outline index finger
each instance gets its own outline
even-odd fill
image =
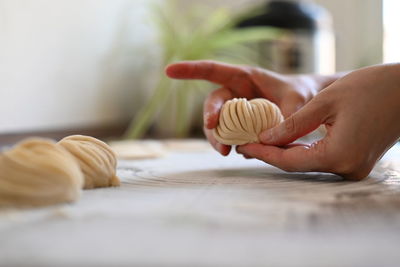
[[[242,75],[245,73],[244,67],[207,60],[201,60],[199,61],[185,61],[168,65],[165,70],[167,75],[171,78],[180,79],[195,79],[206,80],[218,84],[222,85],[229,86],[234,77]]]

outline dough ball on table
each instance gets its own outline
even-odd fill
[[[214,130],[214,136],[218,142],[228,145],[241,145],[249,143],[258,143],[260,142],[258,137],[261,132],[269,128],[271,128],[283,121],[283,117],[279,108],[273,103],[265,99],[260,98],[249,100],[242,98],[234,98],[234,99],[227,101],[223,106],[220,113],[218,126]]]
[[[115,141],[109,143],[110,146],[116,154],[117,158],[127,160],[150,159],[157,158],[165,156],[166,152],[164,147],[160,141],[152,140],[121,140]]]
[[[163,141],[164,144],[167,149],[171,151],[182,152],[199,152],[208,151],[213,148],[208,144],[210,143],[203,139],[168,139]]]
[[[58,146],[52,141],[44,139],[32,138],[24,141],[0,155],[0,206],[7,206],[22,207],[46,205],[59,203],[76,201],[79,197],[83,183],[83,176],[79,166],[75,159],[64,149]]]
[[[116,165],[117,163],[116,156],[112,149],[105,143],[95,138],[89,136],[73,135],[64,138],[58,142],[59,145],[69,151],[77,160],[84,175],[84,189],[88,189],[100,187],[118,186],[120,183],[119,179],[116,175]]]

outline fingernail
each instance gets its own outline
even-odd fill
[[[164,72],[167,76],[171,76],[171,72],[172,74],[170,66],[172,65],[168,65],[164,68]]]
[[[260,141],[263,143],[267,143],[273,141],[273,137],[272,132],[271,130],[267,130],[267,131],[262,132],[259,136]]]

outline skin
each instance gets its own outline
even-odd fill
[[[361,179],[367,176],[380,158],[400,138],[400,64],[389,64],[372,66],[350,72],[326,76],[316,75],[283,75],[263,69],[246,66],[231,65],[210,61],[193,61],[171,64],[165,70],[169,77],[177,79],[197,79],[206,80],[222,86],[211,92],[204,104],[204,133],[213,147],[223,155],[229,155],[231,147],[217,142],[212,134],[212,129],[217,126],[220,110],[224,102],[235,97],[244,97],[248,99],[262,97],[278,104],[286,120],[277,126],[260,134],[261,144],[250,144],[237,146],[236,151],[248,158],[255,158],[287,171],[316,171],[334,173],[350,179]],[[316,129],[321,124],[326,125],[327,133],[324,138],[312,144],[296,144],[292,142]]]

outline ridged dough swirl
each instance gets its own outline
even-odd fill
[[[80,195],[83,182],[83,175],[78,164],[71,154],[63,148],[55,144],[54,141],[40,138],[31,138],[18,143],[16,146],[0,155],[0,207],[9,206],[25,207],[46,205],[76,201]]]
[[[217,141],[220,143],[228,145],[241,145],[249,143],[258,143],[260,142],[258,137],[261,132],[269,128],[271,128],[283,121],[283,117],[279,108],[274,103],[262,98],[253,99],[249,101],[244,98],[235,98],[226,102],[223,106],[220,113],[218,126],[214,130],[214,135]]]
[[[57,143],[73,155],[79,164],[84,176],[84,189],[88,189],[101,187],[116,186],[120,185],[119,179],[116,175],[116,166],[117,162],[116,155],[110,147],[105,143],[93,137],[80,135],[72,135],[64,138]]]

